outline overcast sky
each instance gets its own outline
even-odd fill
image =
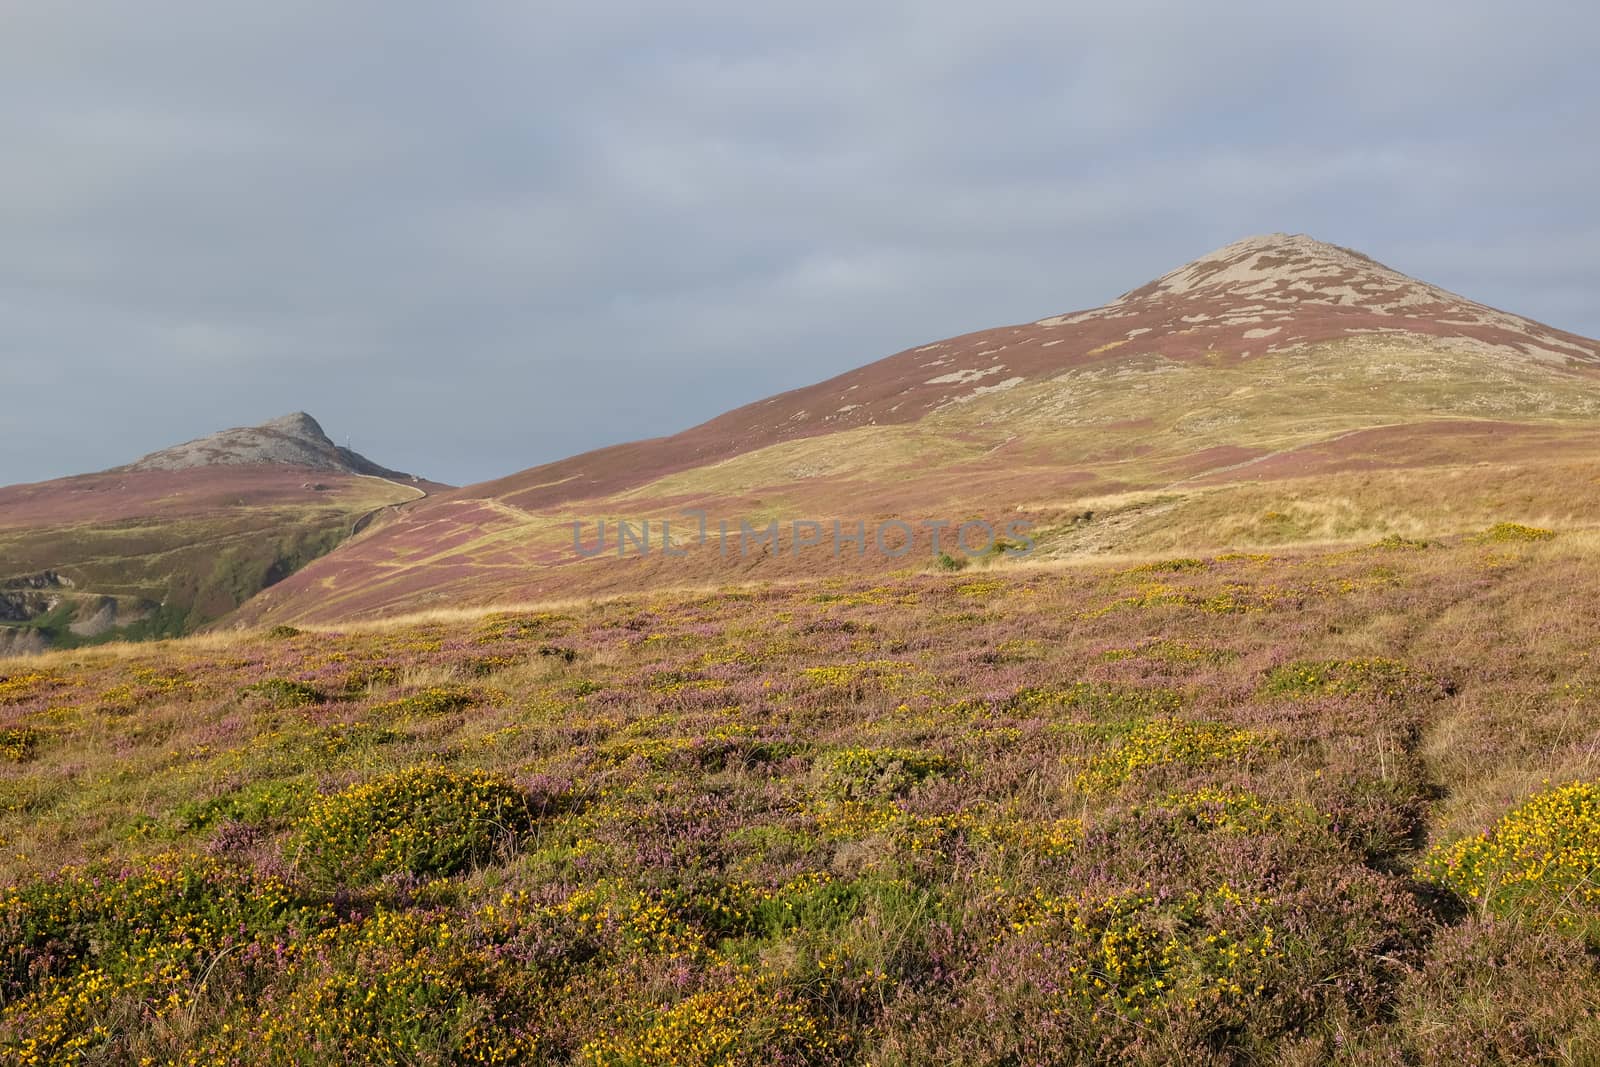
[[[606,443],[675,431],[733,407],[947,335],[1096,305],[1215,247],[1254,232],[1308,232],[1480,300],[1594,337],[1600,332],[1600,11],[1580,2],[1098,3],[933,0],[441,3],[0,0],[0,484],[99,469],[186,438],[304,408],[378,462],[457,483],[486,479]]]

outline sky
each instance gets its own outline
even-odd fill
[[[0,0],[0,462],[0,485],[102,469],[176,442],[302,409],[378,463],[462,485],[603,445],[675,432],[737,406],[948,335],[1095,306],[1236,238],[1271,231],[1308,232],[1475,299],[1589,336],[1600,336],[1600,7],[1572,2],[1246,3],[887,0],[494,2]]]

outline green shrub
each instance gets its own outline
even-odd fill
[[[44,976],[20,970],[28,954],[53,949],[55,973],[66,976],[87,965],[118,978],[142,969],[153,956],[210,950],[217,941],[239,931],[278,928],[292,900],[284,884],[199,857],[164,856],[131,873],[109,868],[75,869],[0,891],[0,959],[11,964],[9,978],[24,983]]]
[[[218,982],[238,982],[247,967],[243,958],[269,958],[291,938],[312,942],[332,921],[331,911],[298,899],[284,881],[203,857],[164,855],[130,871],[115,864],[75,869],[0,890],[0,989],[4,989],[4,1010],[0,1025],[0,1059],[7,1063],[91,1063],[140,1062],[128,1053],[128,1035],[169,1029],[185,1010],[191,1013],[205,975]]]
[[[1503,817],[1490,831],[1433,849],[1418,868],[1423,879],[1452,890],[1467,902],[1502,915],[1525,914],[1564,925],[1576,922],[1600,922],[1600,783],[1580,782],[1539,793]]]
[[[397,682],[400,676],[399,670],[394,667],[385,665],[369,665],[354,669],[345,674],[340,683],[339,688],[346,697],[358,698],[372,688],[391,686]]]
[[[1554,531],[1512,522],[1502,522],[1494,525],[1477,535],[1475,540],[1484,543],[1508,543],[1548,541],[1555,537]]]
[[[0,760],[16,763],[23,763],[33,758],[40,738],[38,731],[32,728],[19,726],[0,728]]]
[[[680,1064],[690,1067],[739,1064],[828,1062],[823,1056],[829,1045],[815,1008],[785,992],[778,995],[760,990],[747,978],[729,987],[698,992],[652,1014],[636,1032],[613,1031],[584,1045],[573,1062],[586,1067],[640,1067],[659,1064]]]
[[[234,1011],[227,1025],[200,1036],[180,1062],[206,1064],[322,1065],[524,1064],[554,1062],[554,1057],[544,1052],[538,1027],[530,1024],[546,999],[531,980],[538,970],[501,961],[473,945],[470,929],[443,915],[378,909],[367,919],[323,932],[314,950],[291,954],[281,979],[268,986],[246,1009]]]
[[[1229,662],[1238,658],[1238,653],[1230,649],[1200,645],[1174,639],[1156,639],[1133,646],[1107,649],[1099,655],[1102,660],[1114,662],[1137,658],[1167,664],[1189,666],[1208,664],[1216,665]],[[1175,698],[1171,707],[1176,708],[1177,702]]]
[[[1080,682],[1067,686],[1032,687],[1018,691],[1009,701],[1010,711],[1021,714],[1039,714],[1045,712],[1079,712],[1101,720],[1116,721],[1174,713],[1182,705],[1182,698],[1176,691],[1160,688],[1145,688],[1098,683]]]
[[[1347,660],[1299,661],[1283,665],[1270,671],[1263,686],[1265,694],[1304,698],[1323,696],[1351,696],[1361,694],[1381,695],[1393,698],[1401,695],[1405,686],[1419,681],[1414,673],[1406,664],[1391,659],[1371,658]]]
[[[967,559],[953,556],[946,552],[940,552],[935,559],[935,567],[940,570],[953,572],[962,570],[969,564]]]
[[[1258,733],[1216,722],[1183,720],[1165,717],[1139,722],[1113,748],[1097,753],[1088,759],[1075,782],[1084,792],[1108,792],[1119,788],[1129,780],[1149,770],[1166,767],[1193,769],[1221,763],[1241,762],[1266,740]]]
[[[177,812],[179,821],[185,829],[194,830],[205,829],[227,821],[239,822],[258,827],[275,827],[303,814],[314,791],[309,777],[274,779],[252,783],[224,795],[201,801],[192,801],[179,805]]]
[[[829,753],[819,758],[815,768],[824,792],[833,797],[850,800],[903,795],[918,783],[954,768],[952,761],[938,753],[908,749],[857,747]]]
[[[472,703],[474,698],[470,691],[452,687],[430,687],[409,695],[375,705],[371,709],[372,714],[385,717],[403,718],[439,716],[464,709]]]
[[[274,678],[247,685],[242,691],[245,695],[263,698],[273,708],[283,710],[309,705],[323,703],[327,698],[318,688],[307,683],[286,679]]]
[[[265,637],[271,640],[281,640],[290,639],[301,635],[302,631],[294,626],[280,624],[270,628],[265,632]]]
[[[1197,558],[1184,557],[1150,562],[1133,567],[1128,573],[1133,574],[1160,573],[1178,573],[1186,571],[1205,569],[1207,565],[1205,561]]]
[[[525,796],[504,777],[481,770],[462,771],[436,767],[418,767],[380,777],[314,801],[309,812],[296,824],[288,845],[288,855],[316,882],[329,886],[368,884],[391,874],[446,877],[492,855],[496,847],[527,828],[532,816]]]
[[[1375,549],[1397,551],[1416,551],[1425,550],[1435,546],[1435,542],[1408,538],[1392,533],[1369,547]]]

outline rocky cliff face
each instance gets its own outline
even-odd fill
[[[26,622],[54,610],[63,602],[62,590],[72,588],[71,581],[52,571],[46,571],[35,574],[19,576],[0,580],[0,622]]]
[[[31,655],[46,651],[49,645],[43,636],[35,630],[0,627],[0,657]]]
[[[69,632],[80,637],[94,637],[148,616],[154,605],[133,600],[125,601],[115,597],[77,592],[72,580],[51,570],[0,580],[0,624],[11,624],[0,626],[0,655],[25,654],[43,650],[51,642],[38,620],[66,626]]]

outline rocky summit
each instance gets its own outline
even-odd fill
[[[118,470],[139,471],[184,470],[202,467],[265,464],[300,467],[314,470],[369,475],[415,481],[415,477],[382,467],[350,449],[335,445],[315,419],[305,412],[295,412],[254,426],[228,429],[151,453]]]

